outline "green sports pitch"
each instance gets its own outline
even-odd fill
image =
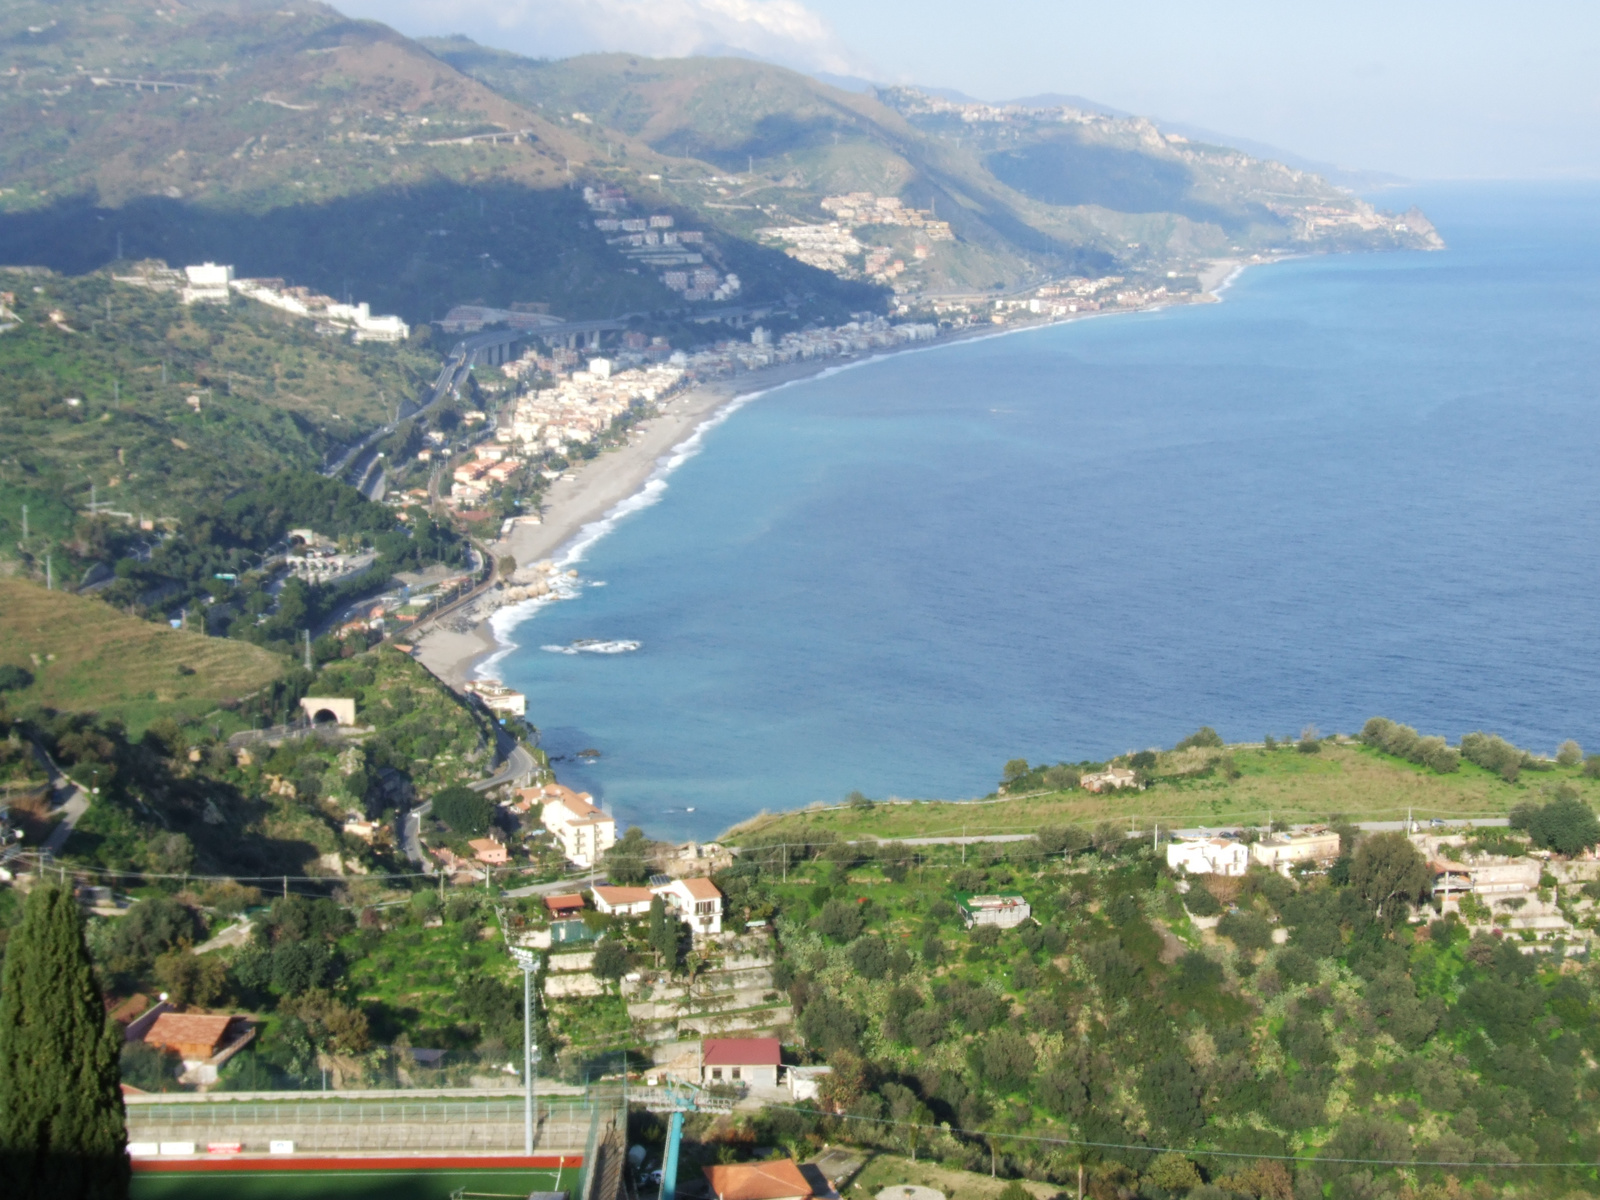
[[[386,1165],[380,1169],[367,1169],[251,1170],[241,1165],[241,1169],[215,1170],[135,1172],[130,1191],[131,1200],[198,1200],[215,1197],[231,1200],[313,1200],[324,1197],[336,1200],[470,1200],[485,1197],[522,1200],[534,1191],[549,1192],[569,1190],[577,1185],[581,1169],[535,1169],[454,1167],[413,1169]]]

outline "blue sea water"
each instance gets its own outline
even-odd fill
[[[709,836],[748,815],[846,795],[961,798],[991,791],[1006,758],[1076,761],[1174,741],[1205,722],[1232,740],[1354,729],[1377,713],[1450,737],[1489,728],[1541,752],[1572,736],[1600,751],[1600,659],[1594,606],[1600,557],[1600,188],[1476,186],[1431,189],[1379,201],[1423,204],[1451,246],[1444,252],[1307,258],[1246,271],[1216,304],[1097,319],[895,356],[766,393],[705,434],[703,449],[671,475],[658,503],[626,517],[585,552],[580,597],[544,609],[512,634],[520,646],[500,664],[557,757],[597,747],[596,763],[558,762],[562,779],[592,791],[622,820],[661,836]],[[635,653],[559,655],[538,648],[585,638],[638,640]]]

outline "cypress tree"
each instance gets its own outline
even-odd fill
[[[7,1200],[122,1200],[128,1195],[129,1169],[119,1065],[121,1038],[107,1015],[84,941],[80,913],[69,888],[38,886],[28,898],[22,921],[8,940],[0,996],[0,1176],[5,1179]]]

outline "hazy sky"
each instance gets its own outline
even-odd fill
[[[1116,107],[1274,144],[1306,157],[1418,177],[1600,177],[1600,5],[1591,0],[1410,0],[1351,0],[1313,5],[1296,0],[989,0],[556,0],[333,0],[344,12],[386,21],[410,35],[461,32],[489,45],[552,58],[601,48],[665,55],[736,50],[797,66],[896,82],[952,87],[990,101],[1046,92],[1075,93]]]

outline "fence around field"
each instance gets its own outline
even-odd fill
[[[524,1145],[524,1112],[522,1099],[483,1101],[385,1101],[299,1100],[129,1105],[127,1110],[128,1140],[132,1143],[193,1143],[202,1154],[209,1143],[239,1143],[245,1153],[265,1153],[273,1141],[293,1141],[296,1153],[395,1152],[521,1153]],[[538,1105],[535,1144],[536,1153],[582,1155],[589,1140],[597,1110],[590,1105],[563,1103]]]

